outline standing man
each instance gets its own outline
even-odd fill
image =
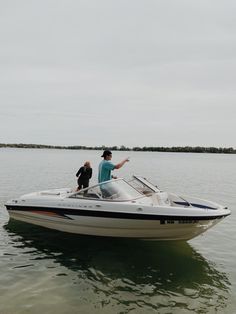
[[[116,165],[111,162],[112,156],[112,152],[108,150],[105,150],[103,153],[102,157],[105,159],[101,161],[99,165],[98,177],[98,181],[99,183],[110,180],[113,178],[117,178],[111,175],[111,172],[112,170],[121,168],[125,163],[129,161],[129,158],[124,159],[124,160],[117,164]]]

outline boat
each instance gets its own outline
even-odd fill
[[[68,188],[53,189],[26,194],[16,199],[9,201],[5,204],[11,218],[35,225],[70,233],[85,235],[132,238],[150,240],[183,240],[187,241],[201,234],[221,221],[231,213],[227,207],[218,204],[214,202],[188,196],[183,196],[163,191],[146,179],[140,176],[133,176],[130,181],[122,178],[106,181],[78,191]]]

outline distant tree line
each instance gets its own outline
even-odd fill
[[[136,147],[130,148],[123,145],[119,146],[113,146],[109,147],[105,146],[97,146],[93,147],[89,146],[55,146],[51,145],[31,144],[22,144],[24,143],[16,144],[8,144],[0,143],[0,148],[32,148],[41,149],[45,148],[50,149],[59,149],[82,150],[103,150],[108,149],[112,151],[131,151],[154,152],[170,152],[205,153],[213,153],[232,154],[236,154],[236,149],[231,147],[227,148],[223,147],[206,147],[196,146],[194,147],[188,146],[178,147],[180,146],[168,147],[158,147],[152,146]]]

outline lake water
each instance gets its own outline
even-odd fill
[[[62,187],[76,187],[75,173],[85,160],[90,160],[94,171],[92,182],[96,182],[98,164],[101,159],[99,151],[82,151],[34,149],[0,149],[0,314],[51,313],[63,314],[86,313],[138,314],[155,313],[236,313],[236,239],[235,224],[236,200],[235,196],[236,186],[236,155],[168,153],[132,152],[113,152],[113,159],[115,163],[130,155],[130,162],[121,169],[116,171],[116,175],[129,178],[133,173],[145,176],[164,190],[201,197],[224,204],[232,210],[232,214],[215,227],[204,234],[188,242],[154,242],[80,236],[50,230],[12,220],[8,223],[8,215],[4,207],[5,202],[22,194],[43,189]]]

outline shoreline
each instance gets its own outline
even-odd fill
[[[196,153],[206,153],[229,154],[236,154],[236,149],[229,147],[212,147],[190,146],[184,146],[162,147],[164,146],[158,147],[151,146],[137,147],[132,148],[123,146],[97,146],[93,147],[89,146],[82,146],[78,145],[70,146],[50,145],[36,144],[30,144],[18,143],[20,144],[12,143],[14,144],[6,143],[0,143],[0,148],[23,148],[28,149],[26,148],[41,149],[56,149],[79,150],[97,150],[101,151],[107,149],[113,151],[129,151],[152,152],[165,152]]]

